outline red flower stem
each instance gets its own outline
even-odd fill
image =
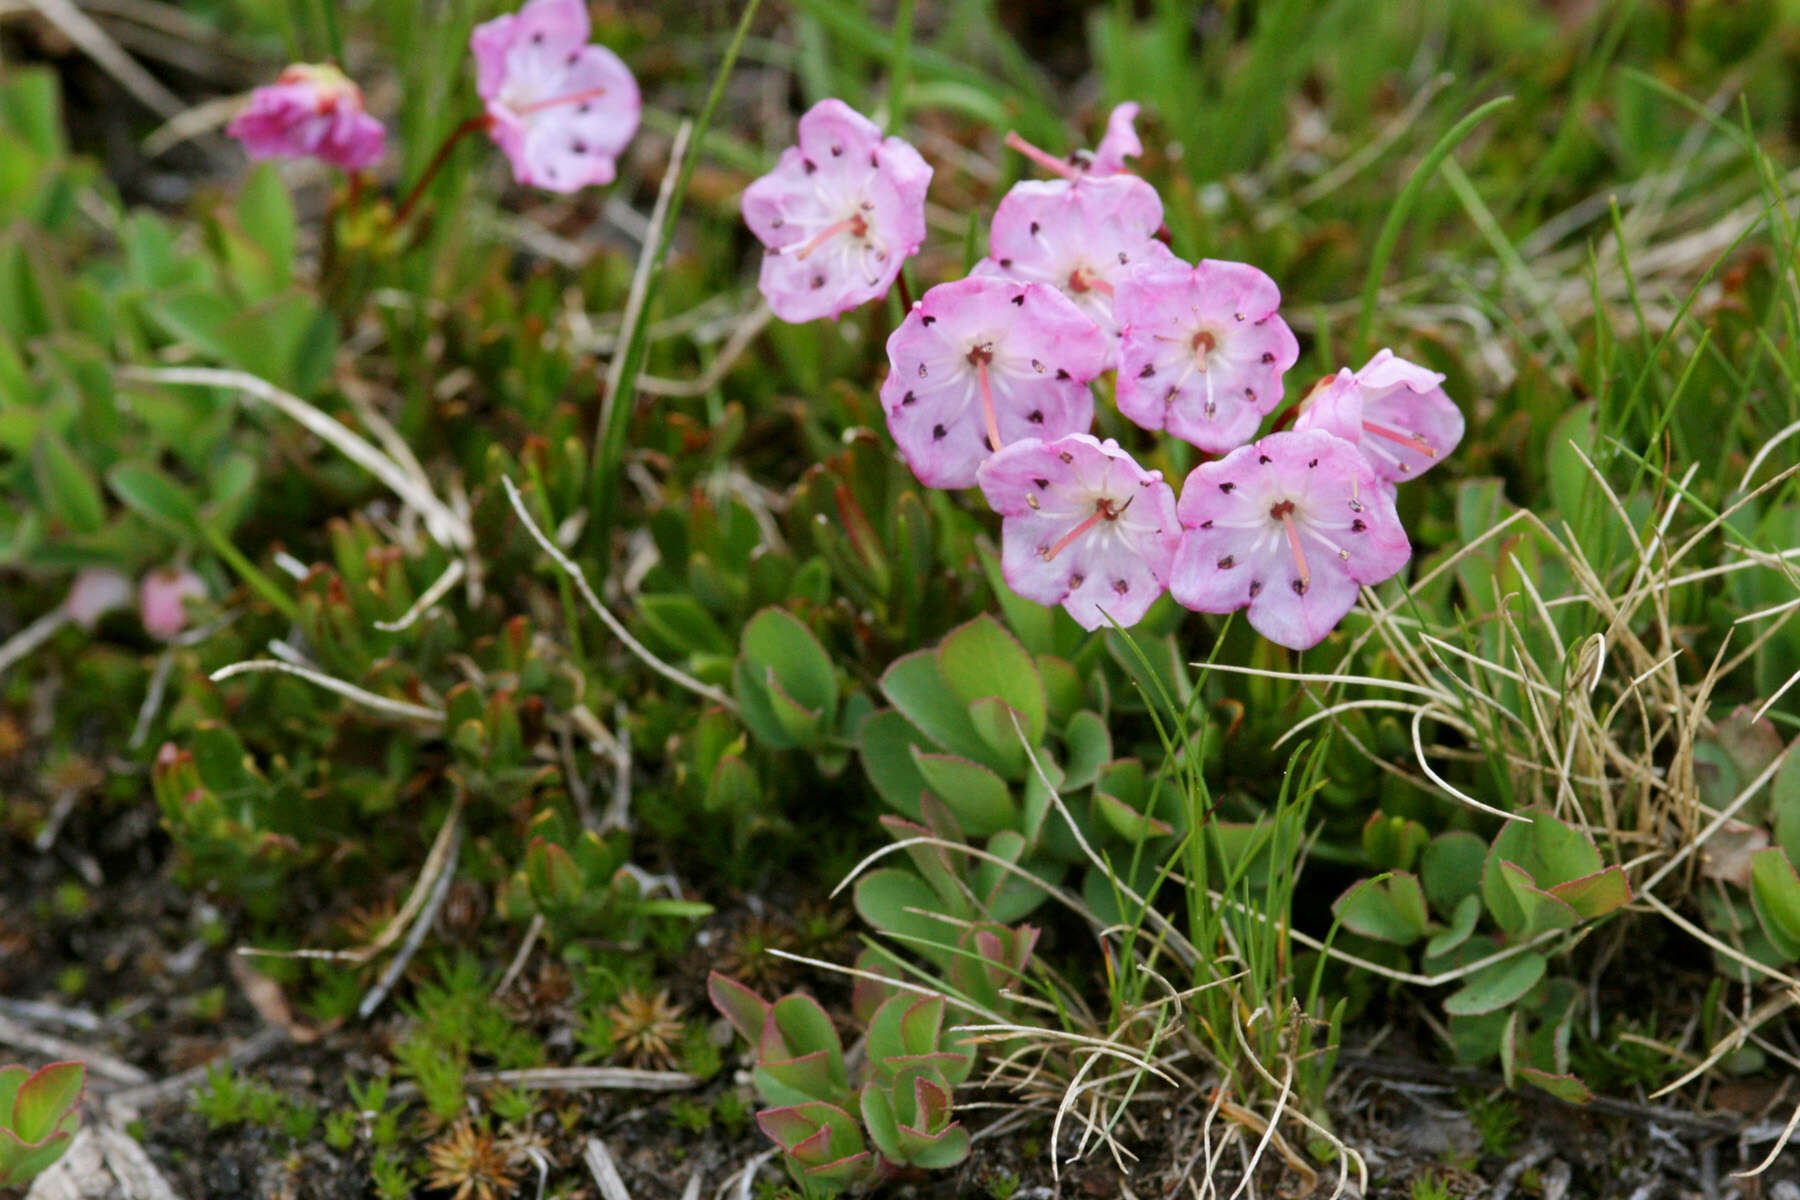
[[[896,283],[899,293],[899,298],[902,305],[902,315],[911,310],[913,306],[914,300],[904,267],[896,275]]]
[[[485,113],[466,120],[454,128],[445,138],[417,181],[396,210],[393,220],[394,227],[399,228],[405,224],[423,197],[424,193],[448,160],[450,154],[456,144],[464,137],[470,134],[487,130],[492,125],[492,118]]]
[[[1019,152],[1043,168],[1070,180],[1081,178],[1081,173],[1069,164],[1060,160],[1023,139],[1016,131],[1009,131],[1004,138],[1005,145]]]

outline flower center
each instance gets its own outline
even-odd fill
[[[1209,330],[1200,330],[1194,334],[1192,341],[1194,368],[1203,372],[1207,370],[1207,360],[1209,353],[1217,347],[1217,338]]]
[[[1115,509],[1113,500],[1109,497],[1101,497],[1096,502],[1095,512],[1053,544],[1040,550],[1041,557],[1047,562],[1052,560],[1079,537],[1103,520],[1116,521],[1123,515],[1135,498],[1135,495]]]
[[[855,238],[860,239],[866,236],[868,229],[867,221],[859,212],[849,217],[826,226],[805,243],[794,256],[798,260],[803,260],[832,238],[847,232]]]
[[[1069,290],[1078,293],[1085,293],[1089,291],[1096,291],[1110,297],[1114,294],[1114,285],[1100,277],[1089,267],[1082,265],[1071,271],[1068,281]]]
[[[988,369],[993,357],[992,343],[983,342],[972,347],[968,354],[968,361],[976,367],[989,446],[991,451],[998,452],[1003,446],[997,422],[997,416]]]
[[[1290,499],[1284,499],[1271,506],[1270,511],[1271,518],[1280,520],[1285,528],[1290,550],[1296,564],[1297,576],[1292,585],[1295,593],[1303,596],[1310,586],[1310,572],[1299,533],[1293,517],[1297,505]]]

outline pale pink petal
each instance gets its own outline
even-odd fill
[[[131,603],[133,587],[129,578],[119,571],[110,568],[95,567],[82,570],[77,576],[64,600],[64,610],[70,619],[91,631],[103,616],[109,612],[125,607]]]
[[[1140,107],[1136,102],[1124,102],[1115,107],[1109,116],[1105,133],[1093,152],[1089,171],[1091,175],[1104,176],[1125,171],[1125,159],[1142,156],[1143,146],[1135,130],[1134,122]]]
[[[186,568],[167,567],[153,570],[144,576],[139,589],[140,618],[147,632],[161,640],[173,640],[188,624],[187,603],[188,599],[204,599],[207,594],[206,586],[197,574]]]

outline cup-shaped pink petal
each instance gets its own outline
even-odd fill
[[[980,463],[996,450],[1023,439],[1052,440],[1069,433],[1087,433],[1093,418],[1093,397],[1086,384],[1104,370],[1106,339],[1098,327],[1058,290],[1042,284],[1024,284],[996,278],[972,277],[931,288],[887,339],[890,370],[880,393],[890,432],[919,481],[934,488],[973,487]]]
[[[775,170],[750,184],[740,202],[746,224],[766,248],[758,285],[776,315],[790,324],[831,317],[885,295],[908,258],[918,250],[926,235],[924,205],[932,170],[913,147],[898,137],[884,137],[874,124],[840,100],[826,98],[800,117],[797,144],[784,151]]]
[[[107,613],[126,607],[131,603],[134,589],[128,577],[113,568],[91,567],[79,572],[64,600],[64,610],[70,620],[91,631]]]
[[[1439,463],[1460,442],[1466,425],[1462,413],[1442,389],[1443,375],[1400,358],[1384,347],[1355,375],[1344,369],[1316,385],[1303,404],[1294,429],[1322,429],[1354,442],[1383,480],[1396,483],[1412,479]]]
[[[1118,339],[1115,293],[1131,273],[1160,265],[1179,266],[1168,247],[1155,236],[1163,220],[1162,204],[1153,187],[1135,176],[1119,174],[1075,180],[1027,181],[1015,185],[998,205],[990,228],[989,254],[972,273],[1047,284],[1061,290],[1108,334],[1109,345]],[[1110,349],[1108,367],[1116,362]]]
[[[1277,432],[1194,469],[1184,484],[1177,509],[1184,531],[1171,576],[1170,592],[1178,602],[1197,611],[1223,613],[1247,606],[1249,623],[1262,635],[1290,649],[1304,649],[1319,643],[1354,605],[1360,586],[1376,584],[1398,572],[1410,558],[1410,545],[1394,508],[1391,490],[1382,485],[1368,462],[1351,443],[1321,430]]]
[[[486,106],[489,134],[509,160],[517,183],[564,193],[611,182],[616,176],[616,161],[638,129],[642,100],[633,74],[612,50],[588,41],[591,30],[585,0],[531,0],[520,11],[493,19],[475,27],[470,46],[477,65],[477,89]]]
[[[1089,169],[1090,176],[1103,176],[1116,174],[1125,170],[1125,158],[1142,156],[1143,146],[1135,130],[1134,122],[1140,107],[1136,102],[1125,102],[1116,106],[1110,113],[1105,133],[1092,153]]]
[[[1297,340],[1277,312],[1281,296],[1272,278],[1244,263],[1206,260],[1191,268],[1177,262],[1132,273],[1119,284],[1114,307],[1122,329],[1116,401],[1121,413],[1144,428],[1165,431],[1212,453],[1226,453],[1254,436],[1263,418],[1281,402],[1283,376],[1299,357]]]
[[[1181,533],[1173,491],[1156,471],[1144,471],[1116,442],[1077,432],[1051,441],[1016,441],[985,461],[978,472],[980,486],[991,507],[1002,514],[1002,571],[1009,586],[1020,595],[1047,606],[1061,604],[1083,628],[1091,630],[1113,621],[1125,627],[1137,623],[1165,589]]]
[[[242,142],[250,156],[257,159],[314,157],[346,170],[360,170],[372,166],[384,154],[385,130],[381,123],[365,111],[361,89],[332,65],[296,64],[285,69],[275,84],[255,89],[246,108],[227,125],[227,133]]]

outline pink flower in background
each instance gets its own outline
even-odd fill
[[[823,99],[799,119],[797,145],[784,150],[775,169],[752,183],[743,194],[741,205],[745,222],[767,249],[758,284],[778,318],[793,324],[833,316],[885,295],[907,259],[918,250],[926,235],[924,205],[932,169],[911,145],[896,137],[883,137],[878,127],[838,99]]]
[[[1304,402],[1294,426],[1295,430],[1322,429],[1355,444],[1382,480],[1396,483],[1410,480],[1436,464],[1460,442],[1466,426],[1461,412],[1441,387],[1445,376],[1395,356],[1385,347],[1354,375],[1346,368],[1318,384]]]
[[[1165,244],[1154,237],[1163,220],[1163,206],[1154,188],[1135,176],[1117,175],[1075,181],[1029,181],[1016,184],[999,203],[991,225],[988,256],[971,273],[1049,284],[1061,290],[1109,336],[1108,367],[1114,364],[1118,326],[1115,317],[1115,290],[1128,274],[1151,265],[1178,263]]]
[[[364,110],[363,96],[358,86],[333,65],[296,64],[284,70],[275,84],[255,89],[246,108],[229,123],[226,133],[242,142],[253,159],[315,157],[346,170],[363,170],[378,161],[385,150],[385,130],[381,123]]]
[[[477,91],[486,106],[489,134],[511,162],[517,183],[565,193],[614,180],[617,159],[638,129],[641,97],[632,73],[611,49],[588,42],[591,28],[585,0],[530,0],[518,13],[495,18],[474,28],[470,44],[477,66]]]
[[[129,578],[115,569],[90,566],[79,573],[64,600],[64,610],[70,620],[91,631],[105,614],[130,605],[134,589]]]
[[[1116,400],[1120,413],[1149,430],[1164,430],[1211,453],[1225,453],[1255,435],[1263,417],[1274,409],[1282,397],[1282,376],[1298,359],[1298,341],[1276,312],[1281,297],[1275,284],[1265,273],[1244,263],[1206,260],[1191,268],[1176,260],[1166,268],[1148,268],[1124,278],[1115,293],[1114,310],[1122,329]]]
[[[166,567],[149,571],[141,581],[139,591],[139,607],[142,624],[152,636],[165,641],[173,640],[188,625],[187,600],[207,597],[207,588],[199,576],[187,568]]]
[[[1360,586],[1376,584],[1398,572],[1410,558],[1410,545],[1395,510],[1390,489],[1380,486],[1373,468],[1352,444],[1322,430],[1277,432],[1194,469],[1184,484],[1177,511],[1185,529],[1170,577],[1170,592],[1179,604],[1204,612],[1225,613],[1247,605],[1249,623],[1262,635],[1293,650],[1319,643],[1354,605]]]
[[[979,484],[990,505],[1002,515],[1002,570],[1007,583],[1021,596],[1046,605],[1061,604],[1083,628],[1092,630],[1112,620],[1125,627],[1137,623],[1165,589],[1181,535],[1174,494],[1157,471],[1144,471],[1116,442],[1077,432],[1048,442],[1033,440],[1015,442],[989,458],[979,469]]]
[[[880,392],[890,431],[915,475],[928,487],[959,488],[975,485],[980,464],[990,453],[1020,439],[1049,440],[1090,429],[1094,400],[1086,384],[1104,369],[1107,340],[1096,325],[1056,288],[992,278],[973,277],[931,288],[887,339],[890,370]]]

